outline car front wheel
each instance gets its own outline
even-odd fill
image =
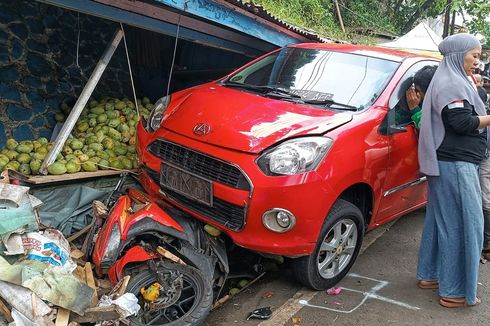
[[[363,241],[364,231],[364,220],[361,212],[356,206],[345,200],[339,199],[335,203],[329,213],[322,227],[320,234],[319,239],[314,251],[311,255],[299,258],[293,260],[293,271],[298,281],[310,288],[317,290],[325,290],[337,284],[348,272],[356,259]]]

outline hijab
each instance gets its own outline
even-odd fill
[[[481,45],[477,38],[469,34],[464,33],[452,35],[444,39],[439,45],[439,50],[444,57],[434,75],[425,95],[422,106],[422,114],[419,141],[418,153],[420,169],[421,173],[431,176],[439,176],[439,170],[436,151],[443,141],[445,134],[445,129],[443,123],[441,114],[443,109],[449,104],[458,100],[466,100],[472,105],[478,115],[486,115],[485,107],[478,94],[469,79],[464,69],[464,58],[467,52]]]

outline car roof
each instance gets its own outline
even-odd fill
[[[290,47],[303,48],[323,50],[328,50],[349,53],[363,55],[383,59],[400,62],[408,58],[416,58],[438,60],[433,57],[426,55],[408,52],[402,50],[386,48],[374,46],[369,46],[349,44],[323,43],[302,43],[298,44],[292,44],[287,46]]]

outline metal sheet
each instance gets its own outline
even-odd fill
[[[135,13],[99,3],[95,1],[85,0],[36,0],[39,2],[70,10],[77,11],[86,14],[130,25],[136,27],[159,33],[175,37],[177,29],[175,25]],[[264,53],[264,52],[239,43],[231,42],[220,38],[183,27],[180,27],[179,37],[185,40],[196,43],[242,54],[254,58]]]
[[[299,35],[296,37],[279,30],[281,27],[273,27],[268,24],[260,23],[258,17],[254,18],[222,5],[210,0],[155,0],[155,1],[168,6],[197,16],[245,33],[264,40],[270,43],[281,47],[293,43],[299,43],[304,37]]]

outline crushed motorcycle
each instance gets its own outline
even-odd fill
[[[126,291],[135,294],[138,299],[141,309],[136,316],[131,317],[131,323],[135,325],[199,325],[205,320],[214,305],[227,291],[231,280],[246,277],[251,279],[264,272],[264,260],[252,258],[246,265],[251,268],[244,267],[243,260],[247,253],[240,255],[241,267],[236,273],[230,273],[233,259],[229,260],[230,247],[225,237],[214,233],[201,222],[170,206],[160,199],[151,197],[145,192],[132,188],[122,190],[126,176],[123,175],[117,186],[104,203],[108,212],[103,219],[95,212],[94,231],[92,245],[89,249],[98,275],[107,274],[112,283],[117,284],[125,275],[131,275]]]

